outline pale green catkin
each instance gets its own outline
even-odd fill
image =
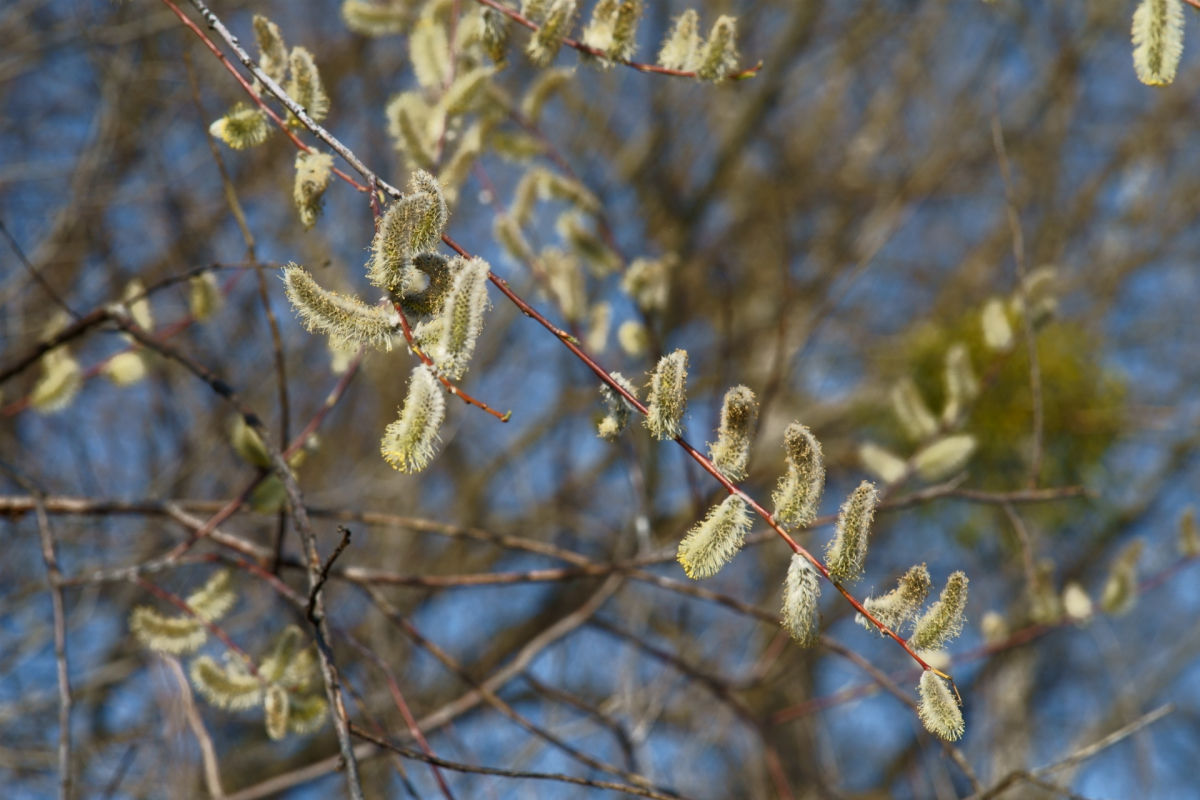
[[[413,473],[423,470],[435,454],[438,436],[445,412],[445,399],[439,383],[432,370],[427,365],[421,365],[413,369],[410,377],[407,396],[397,419],[388,425],[381,441],[381,455],[392,467],[402,472]]]
[[[967,404],[977,396],[979,391],[979,384],[972,367],[969,353],[965,345],[958,343],[948,349],[945,356],[944,373],[945,399],[942,415],[942,424],[948,427],[956,425]]]
[[[320,287],[304,269],[292,263],[285,267],[283,277],[287,295],[305,327],[311,332],[318,331],[343,340],[390,350],[392,337],[398,323],[396,312],[390,308],[368,305],[354,297],[326,290]]]
[[[977,445],[975,438],[968,434],[957,434],[942,437],[919,451],[912,458],[913,466],[923,479],[930,482],[940,480],[962,469],[969,460]]]
[[[597,429],[598,436],[607,441],[614,441],[626,428],[633,408],[626,399],[606,383],[601,383],[600,390],[602,400],[605,406],[606,414],[598,424]],[[619,372],[613,372],[610,377],[631,395],[636,397],[636,392],[632,384]]]
[[[223,299],[215,277],[212,273],[206,272],[202,274],[189,279],[188,283],[189,293],[189,310],[192,317],[196,320],[201,321],[209,318],[219,310]]]
[[[199,620],[189,616],[183,617],[165,616],[149,606],[140,606],[133,609],[130,615],[129,624],[131,632],[146,647],[158,652],[180,655],[193,652],[204,644],[207,636],[207,631]]]
[[[272,683],[266,690],[264,700],[264,713],[266,730],[271,740],[279,740],[284,738],[288,731],[289,704],[288,695],[284,688]]]
[[[79,364],[65,347],[59,347],[45,354],[41,360],[42,375],[35,384],[29,396],[29,406],[42,414],[51,414],[66,409],[78,394],[83,382],[83,372]]]
[[[858,454],[860,461],[866,470],[879,479],[885,484],[889,485],[897,483],[908,474],[908,462],[884,448],[868,441],[859,447]]]
[[[960,707],[947,682],[931,670],[926,670],[921,677],[919,685],[920,702],[918,711],[920,719],[929,732],[947,741],[956,741],[964,734],[965,726]]]
[[[839,582],[844,584],[856,582],[862,575],[866,556],[871,525],[877,500],[877,494],[873,484],[864,480],[850,495],[841,507],[836,526],[834,538],[828,544],[826,550],[826,566],[831,576]]]
[[[482,26],[481,41],[489,57],[498,68],[502,68],[506,61],[509,31],[508,26],[508,17],[489,7],[483,7],[481,16]]]
[[[441,336],[430,354],[438,368],[450,379],[457,380],[466,372],[475,349],[475,345],[483,326],[483,316],[488,304],[486,285],[490,266],[480,258],[457,259],[462,262],[454,271],[455,275],[453,286],[443,305],[442,316]]]
[[[911,378],[904,377],[893,386],[890,396],[894,414],[907,435],[914,440],[920,441],[936,434],[938,427],[937,420],[927,406],[918,388]]]
[[[649,386],[648,413],[644,422],[653,437],[659,440],[673,439],[681,435],[683,428],[683,416],[687,406],[686,383],[689,356],[685,350],[679,349],[661,358],[652,374]]]
[[[332,172],[333,158],[330,154],[318,152],[309,153],[301,151],[297,155],[295,162],[295,174],[293,192],[293,197],[302,223],[306,229],[312,228],[315,224],[320,211],[323,196],[330,183]]]
[[[417,170],[413,174],[406,194],[390,206],[380,222],[372,242],[371,259],[366,275],[373,285],[389,290],[397,289],[404,270],[417,254],[433,251],[437,247],[449,218],[449,212],[441,186],[433,176],[424,170]]]
[[[342,17],[348,28],[355,33],[366,36],[382,36],[403,33],[410,26],[410,0],[389,0],[382,2],[375,0],[344,0],[341,7]]]
[[[228,662],[224,668],[209,656],[200,656],[191,663],[189,674],[196,689],[211,704],[220,708],[235,710],[252,708],[262,702],[263,681],[233,662]]]
[[[745,501],[737,495],[729,495],[722,503],[711,508],[704,519],[691,528],[678,547],[677,558],[688,577],[693,580],[713,576],[736,554],[743,544],[745,535],[751,526],[751,517]]]
[[[1183,48],[1184,21],[1182,0],[1142,0],[1135,11],[1132,24],[1133,60],[1138,79],[1148,85],[1160,86],[1170,84],[1174,79]]]
[[[283,83],[288,67],[288,56],[286,47],[280,30],[276,24],[263,15],[255,14],[252,19],[253,28],[260,55],[258,65],[267,76],[278,83]]]
[[[329,98],[325,91],[319,72],[312,55],[307,49],[299,46],[292,49],[289,60],[291,74],[286,87],[287,94],[300,106],[304,109],[312,120],[319,122],[327,116],[329,109]],[[293,117],[288,120],[295,127],[303,127],[298,118]]]
[[[926,598],[931,587],[931,578],[925,563],[911,567],[899,580],[895,588],[883,596],[868,598],[863,602],[864,607],[878,620],[894,632],[898,632],[901,626],[913,618]],[[875,625],[862,614],[857,614],[856,622],[869,630],[876,631],[885,636]]]
[[[819,626],[818,603],[820,595],[820,576],[808,561],[798,553],[792,555],[786,576],[782,612],[783,625],[793,639],[803,646],[812,646],[819,636]]]
[[[257,108],[239,102],[224,116],[212,123],[209,128],[209,133],[233,149],[240,151],[264,143],[274,129],[266,114]]]
[[[563,38],[569,33],[574,21],[576,6],[576,0],[550,0],[543,22],[531,37],[525,53],[536,66],[547,66],[554,58],[561,46]]]
[[[950,575],[939,597],[915,623],[913,634],[908,641],[909,646],[915,650],[922,651],[938,649],[959,635],[963,627],[968,596],[968,579],[964,572],[957,571]]]
[[[695,69],[697,59],[703,42],[699,33],[699,15],[694,9],[688,9],[677,18],[674,25],[662,44],[658,54],[658,65],[667,69],[691,71]]]
[[[462,265],[463,260],[457,258],[452,261],[437,253],[423,253],[415,256],[401,271],[398,284],[393,289],[398,296],[405,314],[411,317],[432,316],[440,313],[446,298],[454,284],[454,268]]]
[[[736,46],[736,18],[729,16],[721,16],[715,23],[698,57],[698,65],[695,70],[698,78],[709,81],[720,81],[737,71],[739,56]]]
[[[778,523],[786,527],[801,527],[809,525],[814,520],[823,489],[825,474],[822,449],[819,442],[807,427],[794,421],[786,429],[784,439],[787,469],[773,493],[772,498],[775,505],[774,517]]]
[[[757,421],[758,407],[755,393],[746,386],[739,385],[730,389],[725,395],[721,411],[717,442],[710,444],[709,454],[716,467],[731,480],[740,481],[746,477],[751,445]]]

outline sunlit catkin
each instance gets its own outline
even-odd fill
[[[497,67],[504,67],[506,60],[509,30],[508,25],[508,18],[503,14],[489,7],[483,7],[481,16],[482,22],[481,39],[483,46],[489,57]]]
[[[716,467],[731,480],[738,481],[745,479],[750,452],[750,447],[757,421],[758,405],[754,392],[743,384],[730,389],[725,395],[722,407],[717,442],[710,444],[709,454]]]
[[[396,315],[393,309],[379,306],[370,306],[354,297],[326,290],[319,286],[307,271],[293,263],[285,267],[283,276],[287,296],[309,332],[319,331],[340,339],[374,347],[391,348],[391,338],[397,323]]]
[[[83,380],[83,373],[79,364],[65,347],[59,347],[47,353],[41,359],[42,375],[35,384],[29,396],[29,406],[43,414],[55,413],[68,407],[80,390]]]
[[[191,663],[189,673],[193,684],[199,693],[212,704],[218,707],[233,710],[245,709],[255,707],[262,701],[263,681],[250,673],[243,667],[231,661],[223,667],[209,656],[200,656]]]
[[[699,33],[699,18],[696,10],[688,9],[677,18],[673,27],[661,45],[658,55],[658,65],[667,69],[682,70],[693,70],[703,42]]]
[[[691,528],[678,547],[677,559],[690,579],[699,579],[709,577],[715,574],[738,552],[751,525],[751,517],[745,501],[737,495],[730,495],[721,503],[711,508],[704,519]]]
[[[546,66],[552,61],[561,46],[563,38],[568,34],[573,23],[576,9],[576,0],[550,0],[543,22],[531,37],[525,53],[536,66]]]
[[[1170,84],[1174,79],[1183,48],[1184,21],[1182,0],[1142,0],[1134,13],[1132,26],[1133,60],[1138,79],[1145,84],[1158,86]]]
[[[786,428],[784,439],[786,458],[786,471],[771,496],[775,506],[774,519],[785,527],[801,527],[809,525],[814,520],[824,486],[825,472],[821,445],[809,429],[797,422],[793,422]]]
[[[253,30],[260,54],[258,65],[265,74],[278,83],[283,83],[288,67],[288,54],[282,35],[278,26],[263,15],[255,14],[252,19]]]
[[[390,206],[380,222],[371,247],[371,261],[368,267],[368,279],[378,287],[391,290],[397,287],[403,270],[417,254],[434,250],[437,246],[448,220],[449,212],[440,184],[431,174],[423,170],[417,170],[413,174],[406,194]]]
[[[475,345],[483,325],[483,316],[488,304],[487,285],[489,270],[488,264],[480,258],[458,259],[462,263],[455,269],[453,286],[444,303],[442,310],[441,336],[430,354],[438,368],[449,378],[458,379],[466,372],[475,349]]]
[[[637,24],[641,14],[641,0],[599,0],[594,8],[590,22],[584,29],[582,36],[582,43],[603,53],[608,59],[624,60],[629,58],[635,50],[635,36]]]
[[[683,428],[683,418],[687,403],[686,392],[686,382],[688,366],[688,353],[684,350],[678,349],[659,360],[651,378],[649,388],[649,403],[645,424],[655,439],[662,440],[673,439],[681,435]]]
[[[406,315],[415,316],[426,316],[440,314],[445,299],[453,287],[455,274],[453,269],[465,263],[462,259],[457,258],[452,261],[437,253],[420,253],[404,266],[397,285],[393,288]]]
[[[912,649],[921,651],[938,649],[959,635],[963,627],[968,596],[968,578],[964,572],[956,571],[950,575],[938,599],[916,621],[913,633],[907,642]]]
[[[897,632],[903,624],[913,618],[926,598],[931,587],[931,578],[925,563],[912,567],[899,579],[896,588],[881,596],[868,598],[863,603],[866,610],[893,632]],[[869,630],[878,631],[877,626],[861,614],[857,614],[856,621]]]
[[[190,653],[201,647],[207,638],[207,631],[199,620],[190,616],[165,616],[149,606],[137,606],[130,614],[129,624],[131,632],[146,647],[159,652],[180,655]]]
[[[256,146],[264,142],[274,129],[272,124],[266,114],[257,108],[239,102],[224,116],[212,123],[209,128],[209,133],[233,149],[240,150]]]
[[[289,57],[290,77],[286,87],[287,94],[315,121],[319,122],[327,116],[329,109],[329,98],[325,91],[319,72],[312,55],[305,47],[293,47]],[[288,122],[295,127],[303,126],[297,118],[293,117]]]
[[[810,646],[815,643],[819,635],[819,626],[818,603],[820,595],[820,576],[808,561],[800,554],[792,554],[785,580],[782,614],[783,625],[793,639],[803,646]]]
[[[957,700],[946,681],[931,670],[927,670],[922,673],[919,685],[920,702],[918,712],[920,719],[929,732],[947,741],[955,741],[963,735],[965,727],[961,709]]]
[[[736,46],[736,18],[729,16],[721,16],[716,21],[699,55],[696,69],[697,77],[709,81],[719,81],[734,73],[738,66],[739,55]]]
[[[614,441],[626,428],[633,408],[626,399],[606,383],[601,383],[600,390],[606,413],[597,426],[597,433],[599,437],[607,441]],[[628,392],[632,396],[636,397],[636,392],[632,384],[619,372],[612,372],[611,376],[615,382]]]
[[[834,537],[826,547],[826,566],[831,576],[839,582],[844,584],[856,582],[862,576],[877,497],[875,486],[864,480],[849,496],[840,509]]]
[[[406,399],[397,419],[388,425],[381,441],[381,455],[393,468],[406,473],[415,473],[425,468],[435,453],[440,429],[445,413],[445,399],[440,385],[431,368],[424,364],[413,369],[410,377]]]
[[[306,229],[312,228],[315,224],[320,211],[323,195],[329,185],[332,173],[333,158],[330,154],[318,152],[301,152],[297,153],[295,164],[295,174],[293,190],[293,199],[296,206],[302,223]]]

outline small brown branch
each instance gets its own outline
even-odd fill
[[[610,790],[633,796],[651,798],[655,800],[678,800],[679,796],[674,794],[663,794],[648,788],[608,781],[583,778],[562,774],[532,772],[486,767],[455,762],[432,756],[400,746],[366,731],[357,726],[352,726],[352,734],[377,746],[414,760],[422,761],[455,771],[496,776],[560,782],[584,787]]]
[[[0,464],[0,468],[31,493],[34,505],[42,557],[47,574],[47,580],[52,606],[54,645],[59,709],[57,757],[59,774],[59,796],[61,800],[69,800],[73,792],[73,782],[71,764],[70,718],[72,705],[72,697],[67,658],[67,650],[65,608],[62,589],[63,580],[57,557],[53,532],[44,503],[44,495],[39,488],[18,471],[5,464]]]
[[[330,556],[321,567],[317,581],[311,588],[306,609],[306,617],[312,622],[316,623],[315,610],[318,594],[328,579],[330,570],[336,560],[349,545],[351,538],[351,530],[343,526],[339,526],[338,530],[341,534],[342,538]]]

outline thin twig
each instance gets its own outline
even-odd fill
[[[43,500],[44,493],[20,472],[6,464],[0,463],[0,468],[30,493],[33,499],[43,562],[47,573],[47,581],[52,603],[54,643],[59,706],[58,723],[59,728],[57,752],[59,776],[59,795],[62,800],[69,800],[73,791],[71,759],[70,719],[72,704],[72,698],[68,667],[65,610],[62,589],[62,575],[58,563],[53,532]]]
[[[655,800],[679,800],[679,794],[663,794],[648,788],[608,781],[583,778],[562,774],[542,773],[486,767],[455,762],[427,755],[418,751],[411,750],[378,737],[356,726],[352,726],[352,733],[358,737],[410,759],[422,761],[452,770],[461,772],[538,780],[556,781],[590,788],[611,790],[633,796],[651,798]]]
[[[310,592],[306,612],[306,617],[315,623],[315,607],[317,595],[327,581],[330,570],[337,559],[350,543],[352,531],[344,526],[338,526],[338,530],[342,537],[332,554],[320,568],[318,579]]]

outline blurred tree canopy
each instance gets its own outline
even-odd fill
[[[13,0],[0,9],[0,522],[8,550],[0,570],[0,767],[9,797],[691,797],[1183,797],[1194,791],[1200,663],[1196,576],[1200,358],[1200,153],[1188,121],[1200,97],[1200,60],[1185,49],[1172,83],[1148,88],[1144,52],[1131,62],[1130,20],[1137,6],[1195,26],[1183,1],[1082,3],[736,0],[580,3],[562,47],[545,33],[570,4],[479,0],[212,0]],[[920,666],[898,645],[854,624],[855,610],[826,582],[816,645],[796,645],[778,623],[791,552],[758,516],[740,553],[713,577],[691,582],[675,560],[679,541],[728,491],[683,449],[649,435],[638,414],[613,442],[597,438],[602,380],[564,342],[625,377],[643,402],[658,358],[682,348],[690,357],[684,435],[704,460],[727,388],[744,384],[757,395],[758,424],[742,489],[766,506],[785,468],[784,429],[798,420],[821,442],[827,481],[816,521],[791,533],[821,559],[843,500],[866,478],[880,489],[859,600],[888,592],[911,565],[927,564],[936,595],[957,569],[971,579],[964,633],[927,661],[955,678],[966,735],[943,743],[918,720]],[[403,337],[368,352],[305,331],[279,280],[286,264],[301,264],[321,286],[374,303],[384,292],[366,278],[377,222],[418,168],[438,176],[450,206],[446,235],[496,275],[470,370],[446,393],[435,458],[417,475],[395,471],[379,452],[419,361]],[[202,14],[205,7],[355,158],[353,164],[278,101]],[[596,47],[646,67],[689,7],[698,12],[699,49],[667,71],[606,62]],[[260,59],[265,26],[268,17],[289,48]],[[560,331],[540,325],[501,292],[501,282]],[[289,132],[285,136],[253,103],[256,92]],[[298,146],[334,156],[325,161],[297,162]],[[736,54],[711,44],[736,28]],[[329,109],[306,73],[310,55]]]

